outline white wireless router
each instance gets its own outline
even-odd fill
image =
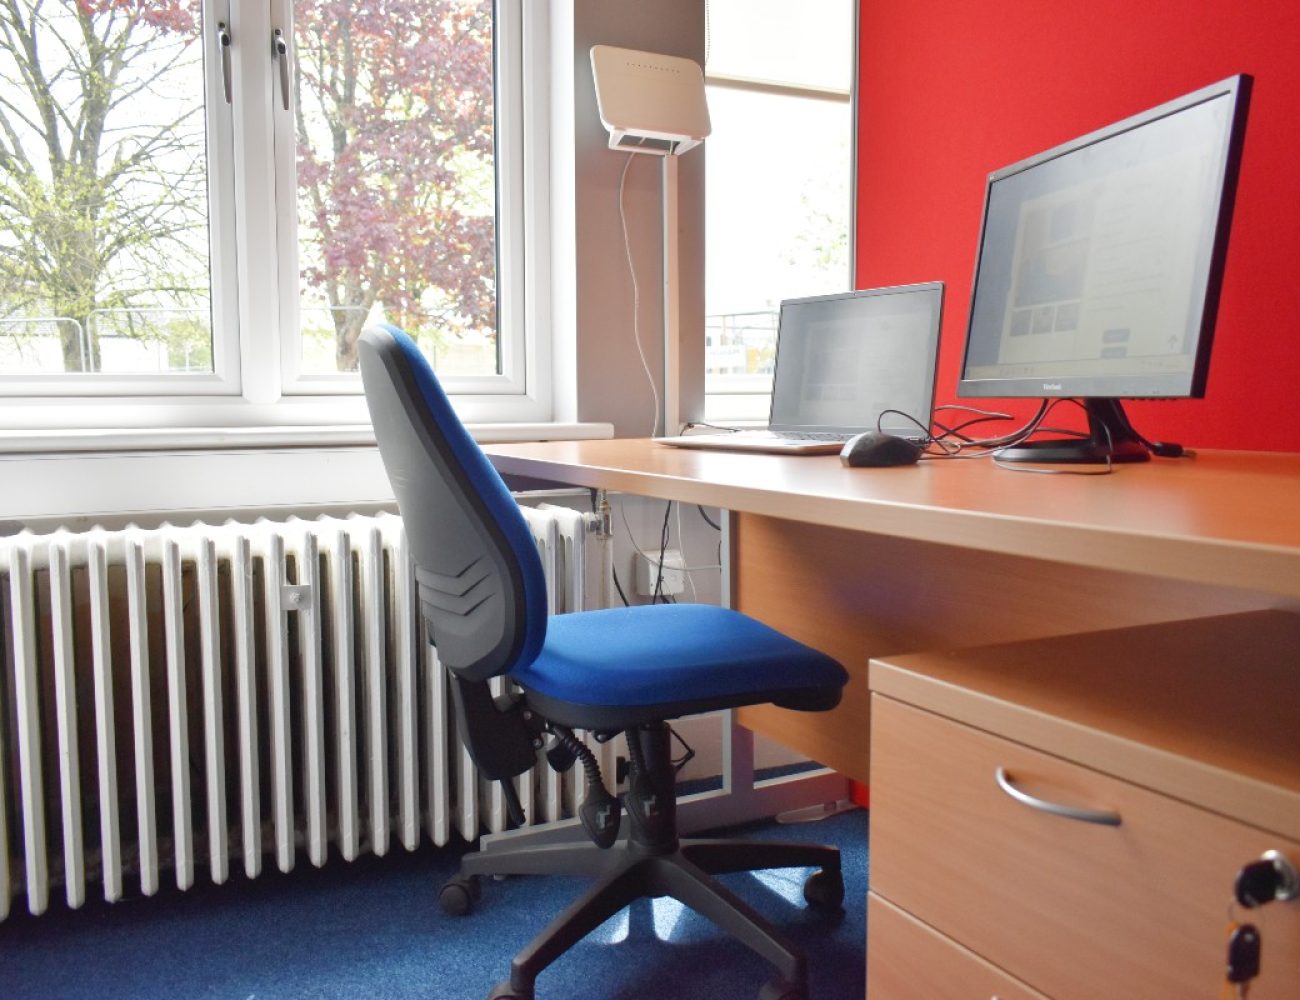
[[[597,102],[601,121],[610,134],[609,145],[612,149],[676,156],[699,144],[711,131],[702,68],[690,59],[596,44],[590,51]]]

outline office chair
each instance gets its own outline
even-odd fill
[[[806,1000],[806,961],[797,948],[711,875],[776,867],[818,867],[805,885],[805,898],[813,907],[839,909],[844,888],[837,849],[815,845],[678,839],[674,775],[668,719],[768,701],[792,709],[825,710],[837,704],[848,675],[836,661],[738,612],[706,605],[657,604],[548,616],[540,558],[513,497],[454,413],[430,367],[408,335],[393,327],[374,327],[360,338],[360,367],[377,440],[407,533],[426,631],[448,673],[459,733],[482,774],[501,783],[514,823],[525,822],[511,779],[533,767],[541,750],[560,771],[581,761],[587,792],[579,811],[586,838],[576,843],[519,846],[468,855],[439,895],[444,911],[466,914],[477,897],[480,875],[577,874],[595,877],[595,884],[514,957],[509,980],[496,985],[489,1000],[533,1000],[536,975],[590,931],[638,898],[669,895],[709,918],[776,966],[779,976],[763,986],[759,1000]],[[606,790],[596,760],[573,730],[585,730],[604,740],[625,732],[629,751],[627,789],[622,804]],[[494,697],[488,680],[505,676],[512,693]]]

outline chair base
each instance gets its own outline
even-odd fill
[[[536,977],[557,958],[611,916],[640,898],[669,896],[701,914],[774,965],[780,978],[764,988],[763,997],[793,1000],[806,996],[806,963],[802,952],[745,902],[711,876],[737,872],[790,867],[818,868],[805,885],[805,900],[817,908],[839,910],[844,896],[839,851],[829,846],[734,839],[677,839],[673,779],[665,728],[646,727],[627,734],[641,743],[638,758],[644,763],[649,784],[639,786],[658,801],[652,820],[637,803],[629,803],[617,845],[604,851],[588,841],[531,846],[524,844],[464,856],[459,875],[443,888],[444,909],[454,913],[467,913],[476,894],[478,877],[530,874],[594,876],[594,884],[546,927],[513,960],[510,979],[493,990],[492,1000],[533,1000]],[[654,797],[654,789],[668,793]]]
[[[567,950],[615,913],[641,898],[669,896],[706,917],[775,966],[784,986],[778,996],[796,996],[806,992],[806,967],[803,953],[744,901],[710,876],[727,873],[786,867],[818,867],[805,888],[806,899],[818,908],[838,909],[844,895],[838,850],[828,846],[743,840],[682,840],[673,851],[659,854],[628,838],[612,849],[601,850],[590,844],[559,845],[465,856],[460,869],[463,880],[486,875],[543,874],[597,876],[593,885],[545,928],[513,959],[509,981],[500,985],[492,995],[497,1000],[533,1000],[536,977]]]

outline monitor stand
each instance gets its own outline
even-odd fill
[[[1088,418],[1088,437],[1063,438],[1024,442],[999,451],[996,456],[1001,461],[1052,463],[1088,463],[1105,464],[1108,458],[1110,462],[1141,462],[1150,460],[1149,447],[1132,427],[1118,399],[1088,397],[1081,401]]]

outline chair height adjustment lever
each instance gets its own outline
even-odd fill
[[[601,849],[608,849],[616,842],[621,824],[621,805],[618,799],[614,797],[605,789],[603,782],[588,783],[586,796],[579,810],[580,819],[591,840]]]

